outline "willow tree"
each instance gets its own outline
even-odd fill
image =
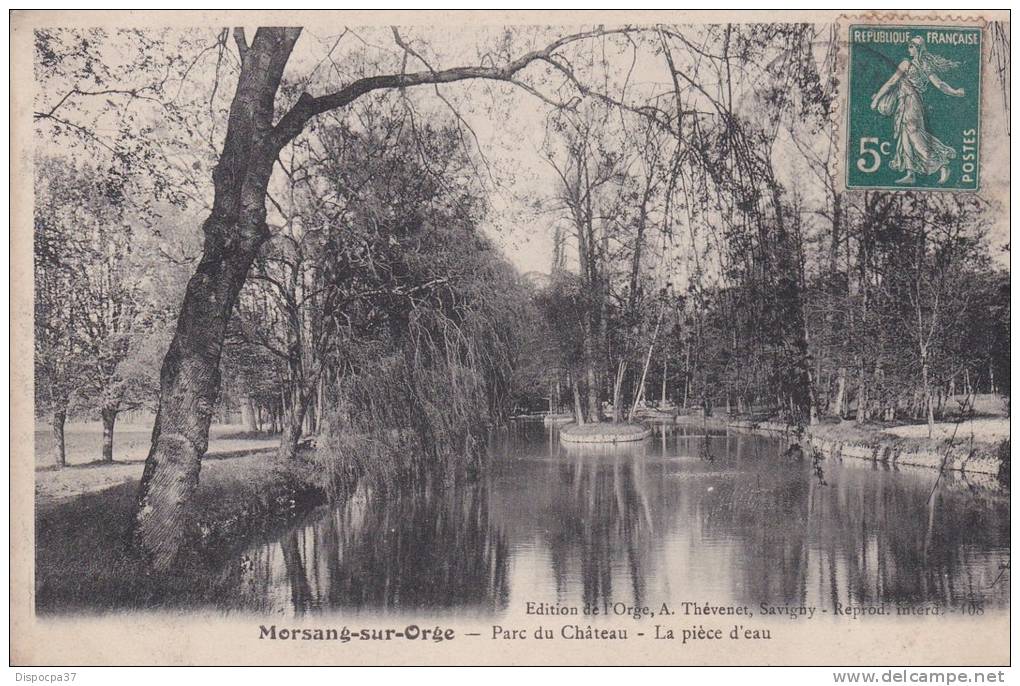
[[[567,35],[498,66],[492,52],[484,54],[485,65],[435,69],[393,28],[393,36],[404,57],[400,72],[360,77],[334,92],[316,96],[303,91],[294,104],[277,119],[276,104],[284,73],[301,32],[299,28],[260,27],[250,42],[241,28],[233,29],[233,37],[240,61],[240,70],[229,111],[224,143],[212,176],[214,196],[211,212],[203,224],[204,243],[201,258],[185,292],[174,337],[162,365],[159,407],[137,502],[132,540],[158,569],[171,565],[184,541],[187,506],[197,486],[202,457],[207,449],[209,426],[220,383],[219,363],[228,321],[251,264],[271,233],[267,221],[267,188],[279,153],[318,115],[346,107],[370,92],[479,79],[513,83],[544,99],[534,87],[516,78],[528,66],[539,61],[566,74],[579,86],[568,61],[557,53],[566,46],[587,39],[625,32],[629,29],[597,29]],[[423,71],[406,71],[408,62],[425,64]],[[503,45],[494,53],[506,52]]]

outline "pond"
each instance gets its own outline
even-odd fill
[[[810,463],[785,459],[781,440],[749,434],[706,431],[695,426],[658,427],[653,438],[619,447],[561,446],[554,431],[536,423],[521,422],[491,441],[491,468],[477,484],[422,494],[375,496],[361,491],[338,508],[320,510],[274,540],[255,543],[224,571],[223,609],[298,615],[314,612],[417,613],[465,617],[497,616],[531,601],[535,609],[610,603],[636,605],[690,602],[757,607],[764,604],[836,609],[837,605],[916,607],[1008,607],[1009,599],[1009,498],[971,491],[965,482],[924,469],[898,470],[860,460],[824,461],[818,474]]]

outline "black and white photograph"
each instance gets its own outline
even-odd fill
[[[1010,665],[1010,11],[934,13],[746,12],[25,11],[12,11],[11,665],[837,665],[849,682],[856,667]]]

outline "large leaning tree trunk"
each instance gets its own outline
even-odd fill
[[[370,91],[476,79],[512,81],[516,74],[533,62],[548,59],[562,46],[585,38],[625,32],[630,29],[597,29],[563,37],[502,66],[473,66],[359,78],[335,93],[315,97],[305,92],[274,125],[274,107],[283,72],[300,33],[300,28],[259,28],[249,46],[242,28],[233,30],[241,61],[241,70],[230,109],[223,150],[213,175],[214,199],[212,212],[203,224],[204,242],[201,260],[186,289],[174,337],[162,365],[159,406],[138,497],[131,540],[157,570],[170,567],[186,539],[187,508],[198,483],[201,460],[207,448],[209,427],[220,384],[219,365],[227,323],[254,257],[269,236],[266,207],[268,183],[279,151],[299,134],[314,116],[346,106]],[[394,40],[410,56],[416,56],[394,28]]]
[[[203,224],[204,244],[201,260],[187,287],[174,336],[161,368],[159,406],[139,493],[134,525],[134,542],[158,569],[172,564],[185,538],[186,508],[198,483],[201,460],[207,448],[209,426],[220,386],[220,359],[228,320],[254,257],[270,233],[266,221],[266,191],[280,145],[273,135],[274,102],[283,71],[300,31],[296,29],[259,29],[249,47],[240,31],[235,33],[243,64],[230,110],[224,147],[214,174],[214,208]]]

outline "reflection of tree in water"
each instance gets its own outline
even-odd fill
[[[552,535],[549,542],[558,595],[566,592],[568,568],[575,555],[579,558],[584,603],[608,600],[612,597],[613,551],[624,550],[635,604],[643,602],[653,525],[648,499],[644,460],[640,446],[608,448],[601,454],[587,445],[582,452],[567,455],[568,459],[560,464],[559,475],[567,497],[554,501],[547,515],[554,520],[546,530]]]
[[[877,466],[844,470],[839,486],[817,502],[818,518],[825,524],[816,537],[824,543],[817,564],[827,572],[827,588],[833,601],[870,603],[934,601],[954,605],[995,595],[991,585],[998,570],[995,557],[976,553],[1009,544],[1009,505],[975,506],[967,493],[940,486],[929,500],[934,473],[928,478],[900,478]],[[838,579],[841,570],[846,581]]]
[[[308,581],[305,565],[301,553],[301,541],[297,531],[293,531],[280,540],[280,544],[288,581],[291,591],[292,602],[295,614],[300,615],[306,611],[312,603],[313,599],[311,588]]]
[[[411,496],[353,497],[345,507],[248,554],[224,585],[242,591],[242,599],[227,606],[291,611],[322,606],[375,609],[460,608],[481,612],[507,607],[508,596],[543,599],[542,571],[529,569],[529,562],[550,559],[557,600],[655,602],[659,593],[676,594],[682,585],[692,596],[735,603],[811,604],[832,610],[833,604],[917,603],[928,600],[959,605],[974,597],[1001,606],[1009,602],[1009,571],[1000,579],[1010,540],[1008,500],[980,499],[947,473],[932,500],[928,500],[935,472],[905,469],[899,472],[859,461],[826,462],[826,486],[811,474],[811,465],[781,460],[779,443],[755,437],[712,438],[717,460],[710,463],[697,458],[700,436],[684,435],[608,450],[567,451],[544,435],[511,438],[499,453],[507,459],[489,485]],[[537,440],[536,459],[523,459],[513,440]],[[515,589],[509,589],[509,543],[516,549]]]
[[[697,505],[706,531],[743,541],[745,563],[739,573],[737,592],[749,603],[821,603],[830,608],[837,604],[915,603],[929,601],[958,605],[972,599],[1008,598],[1008,588],[997,590],[991,587],[999,570],[998,557],[980,552],[1009,544],[1009,505],[989,506],[956,501],[950,507],[946,499],[969,498],[967,494],[940,487],[930,501],[931,480],[908,474],[895,474],[880,466],[844,466],[824,486],[802,469],[766,462],[756,471],[719,485]]]
[[[742,555],[750,562],[737,575],[739,586],[752,602],[769,601],[798,602],[804,596],[806,548],[803,532],[796,534],[796,523],[807,521],[807,492],[810,487],[807,481],[800,478],[789,478],[788,467],[784,467],[787,473],[765,470],[758,472],[743,472],[734,478],[714,480],[711,491],[703,492],[696,501],[694,517],[702,523],[704,533],[712,537],[736,538],[743,543]]]
[[[252,610],[284,606],[300,614],[311,608],[340,608],[378,610],[439,610],[452,607],[476,607],[479,611],[505,608],[509,594],[507,579],[508,547],[504,535],[490,522],[486,484],[414,493],[388,493],[385,498],[357,494],[345,505],[310,524],[292,530],[274,543],[251,550],[227,581],[242,590],[238,603]]]

